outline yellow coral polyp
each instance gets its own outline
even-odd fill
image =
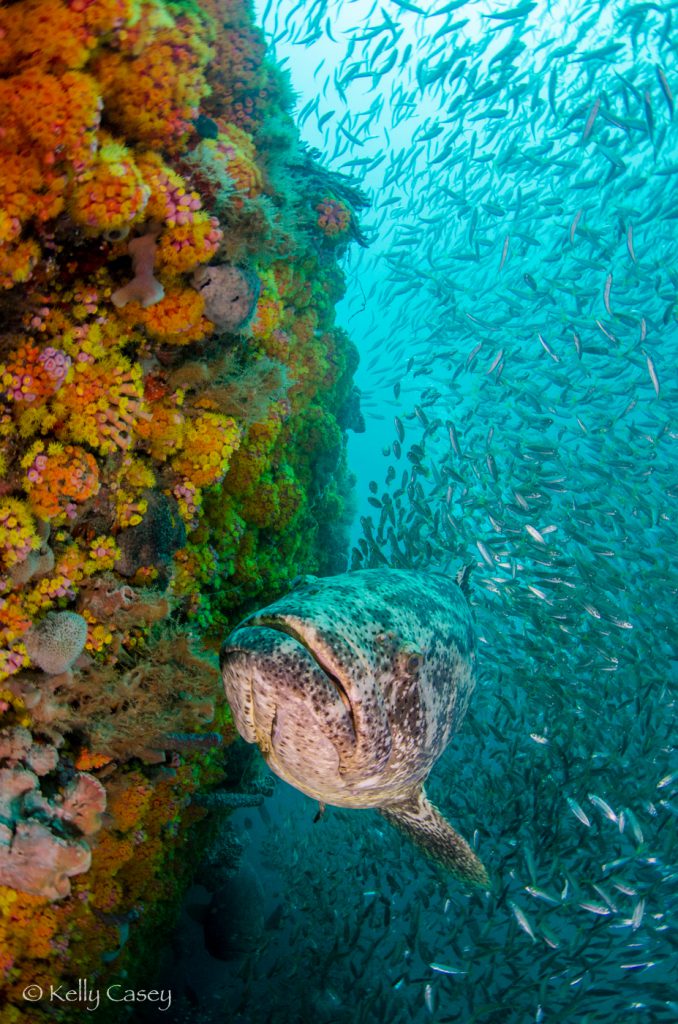
[[[139,423],[137,430],[137,434],[153,459],[161,462],[165,461],[182,447],[184,443],[184,431],[185,417],[176,407],[176,403],[171,399],[165,401],[152,403],[150,420]]]
[[[148,506],[147,500],[143,499],[140,500],[128,499],[117,502],[118,512],[116,516],[115,525],[119,528],[132,527],[140,525],[147,510]]]
[[[18,499],[7,497],[0,499],[0,568],[5,569],[24,561],[31,552],[40,548],[41,542],[38,536],[35,521],[26,503]]]
[[[175,565],[171,585],[173,594],[182,597],[198,597],[201,586],[199,572],[199,560],[195,551],[184,548],[177,552],[175,556]]]
[[[148,507],[147,499],[143,497],[144,491],[153,488],[156,483],[156,478],[152,469],[140,458],[127,454],[123,459],[119,469],[115,476],[113,492],[116,513],[115,518],[115,527],[119,529],[140,524]]]
[[[83,614],[88,624],[87,637],[85,645],[86,650],[92,654],[96,654],[100,653],[113,643],[113,635],[110,629],[104,624],[99,622],[85,609]]]
[[[132,340],[131,331],[127,330],[116,312],[106,323],[90,322],[76,324],[59,316],[57,311],[56,315],[50,314],[46,326],[48,333],[58,339],[64,350],[75,360],[81,362],[91,362],[108,358],[113,350],[121,348]],[[77,290],[68,296],[74,303],[71,307],[70,312],[74,318],[85,319],[91,316],[92,307],[98,308],[101,297],[90,292],[87,301],[83,301],[85,297],[83,293]]]
[[[213,485],[223,478],[228,468],[230,459],[240,445],[240,430],[232,418],[217,413],[205,412],[186,423],[184,450],[172,459],[172,467],[178,474],[185,476],[195,487],[205,487]]]
[[[222,119],[216,119],[219,130],[218,138],[211,144],[237,190],[245,193],[251,197],[258,195],[263,188],[263,178],[257,163],[256,151],[251,138],[243,129]]]
[[[20,898],[19,894],[15,889],[5,886],[0,886],[0,915],[5,915]]]
[[[108,137],[104,137],[96,158],[76,179],[72,192],[69,207],[72,216],[76,222],[90,229],[101,231],[110,231],[127,227],[142,214],[150,196],[150,189],[144,182],[132,154],[126,146]]]
[[[120,557],[120,550],[114,538],[110,536],[100,535],[90,542],[88,549],[88,560],[85,564],[85,572],[88,575],[113,569],[116,562]]]
[[[16,239],[21,231],[21,223],[18,217],[10,213],[8,202],[4,209],[0,210],[0,244],[4,245]]]
[[[75,582],[83,574],[79,573],[74,575],[65,572],[58,566],[49,576],[42,577],[27,593],[24,600],[25,609],[33,618],[43,612],[52,608],[57,601],[62,598],[72,599],[75,595]]]
[[[257,304],[255,313],[250,325],[250,331],[253,337],[258,340],[269,338],[276,329],[280,327],[283,319],[284,307],[278,293],[276,280],[272,271],[266,271],[260,275],[261,289]]]
[[[71,364],[70,358],[62,352],[49,346],[43,349],[28,339],[9,355],[7,362],[0,365],[0,391],[8,398],[21,403],[31,403],[44,401],[61,386]]]
[[[250,326],[250,332],[255,339],[267,339],[281,325],[283,310],[282,303],[270,295],[263,294],[258,300],[255,314]]]
[[[203,496],[201,489],[188,479],[183,479],[173,487],[172,493],[177,501],[180,515],[185,524],[192,530],[198,529],[202,512]]]
[[[201,210],[202,204],[199,194],[191,190],[186,180],[166,163],[158,153],[150,151],[139,154],[137,162],[145,182],[150,190],[150,197],[147,211],[149,216],[158,221],[171,227],[187,223]]]
[[[9,594],[5,597],[0,597],[0,648],[15,645],[31,625],[31,611],[27,608],[24,595],[16,592]],[[22,647],[21,658],[25,653]]]
[[[7,289],[29,280],[35,267],[41,256],[41,250],[36,240],[28,239],[0,249],[0,287]]]
[[[70,543],[56,561],[56,571],[61,572],[70,579],[74,581],[80,581],[84,575],[84,554],[78,545]],[[68,534],[64,531],[58,531],[55,535],[55,539],[66,541]]]

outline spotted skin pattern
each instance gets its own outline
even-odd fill
[[[270,768],[280,777],[319,802],[350,808],[377,808],[434,859],[467,883],[485,885],[488,877],[475,854],[425,797],[422,784],[464,717],[475,682],[475,640],[470,610],[461,589],[448,576],[392,569],[370,569],[322,579],[309,577],[282,599],[247,617],[226,639],[220,655],[225,692],[238,729],[243,738],[258,745]]]

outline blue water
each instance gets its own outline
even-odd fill
[[[636,1022],[648,1024],[678,1020],[676,937],[676,557],[678,359],[676,233],[678,150],[673,104],[678,88],[675,34],[678,6],[668,3],[341,3],[261,4],[276,59],[290,68],[302,135],[332,169],[356,176],[373,202],[362,224],[373,240],[346,260],[348,291],[338,315],[360,349],[365,433],[349,440],[359,502],[350,565],[452,570],[471,561],[481,675],[467,720],[431,775],[428,792],[481,854],[495,882],[491,893],[469,895],[442,875],[373,813],[330,810],[314,825],[315,805],[280,782],[262,808],[239,810],[230,821],[263,885],[265,916],[275,915],[258,950],[234,962],[190,961],[199,997],[189,1019],[260,1022]]]

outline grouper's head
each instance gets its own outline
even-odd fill
[[[228,636],[221,650],[221,667],[225,690],[239,732],[247,742],[256,743],[273,771],[298,789],[319,800],[335,803],[352,776],[360,777],[359,791],[385,763],[392,747],[389,724],[373,683],[371,667],[359,642],[340,635],[335,628],[324,629],[307,605],[291,596],[248,618]]]
[[[405,783],[421,782],[444,747],[452,729],[463,714],[472,686],[472,641],[465,601],[455,587],[421,574],[368,570],[306,583],[245,620],[226,638],[221,654],[222,679],[238,732],[249,742],[256,743],[273,771],[303,792],[326,803],[348,806],[379,806]]]

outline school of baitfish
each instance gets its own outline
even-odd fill
[[[331,811],[299,842],[292,826],[272,829],[270,856],[286,878],[288,908],[279,942],[246,964],[243,1018],[249,1021],[398,1022],[661,1024],[678,1020],[676,910],[676,758],[678,407],[678,149],[674,98],[678,85],[678,2],[613,0],[373,0],[268,0],[263,21],[279,58],[316,69],[298,108],[302,130],[335,169],[354,176],[370,194],[372,244],[348,264],[348,327],[361,349],[370,477],[358,479],[365,507],[350,567],[448,571],[473,560],[472,600],[479,643],[479,681],[471,713],[427,783],[429,795],[472,839],[496,883],[491,892],[468,895],[454,886],[372,815]]]

